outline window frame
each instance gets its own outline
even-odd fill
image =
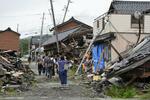
[[[97,27],[98,29],[100,27],[99,22],[99,20],[96,21]]]
[[[137,19],[133,16],[135,15],[131,15],[130,19],[131,17],[130,22],[131,20],[131,24],[130,24],[132,29],[139,29],[139,19]],[[141,26],[141,29],[144,29],[144,16],[141,16],[140,22]]]

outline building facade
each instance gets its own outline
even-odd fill
[[[93,31],[94,35],[101,34],[114,33],[115,37],[116,37],[115,39],[111,41],[111,43],[116,49],[119,53],[121,53],[123,52],[134,45],[135,45],[138,40],[139,36],[139,33],[141,33],[139,41],[143,39],[143,37],[150,35],[150,2],[144,1],[113,1],[110,6],[109,11],[103,15],[95,19],[94,24]],[[111,50],[111,56],[112,60],[118,57],[118,55],[112,48]],[[137,12],[137,11],[141,13],[141,15],[139,19],[135,18],[135,12]],[[104,29],[102,32],[100,31],[103,29]]]
[[[6,50],[10,50],[19,51],[19,38],[20,34],[12,30],[10,29],[12,28],[9,28],[3,31],[0,31],[0,50],[5,51]]]

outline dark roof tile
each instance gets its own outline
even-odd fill
[[[20,34],[19,33],[14,31],[9,27],[7,29],[3,31],[1,29],[0,32],[1,33],[8,31],[12,32],[20,36]]]
[[[56,26],[58,28],[63,26],[71,22],[75,22],[81,25],[83,25],[89,28],[93,28],[92,27],[82,22],[77,20],[73,17],[71,18],[67,21],[63,23]],[[54,27],[51,29],[50,28],[51,32],[54,28]]]
[[[150,2],[148,1],[113,1],[111,4],[109,11],[111,11],[111,13],[126,14],[134,14],[135,11],[141,11],[139,12],[145,11],[150,9]]]
[[[39,35],[37,36],[32,36],[31,39],[31,44],[34,45],[38,45],[39,43],[40,36]],[[48,40],[51,36],[52,35],[45,34],[47,35],[43,35],[42,38],[42,43],[43,43]]]
[[[78,27],[73,29],[72,29],[58,34],[58,41],[60,41],[64,39],[69,36],[69,35],[74,33],[75,32],[80,28]],[[52,44],[56,42],[56,35],[54,35],[45,42],[42,44],[45,45]]]

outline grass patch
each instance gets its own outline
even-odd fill
[[[144,100],[149,100],[150,98],[150,92],[146,94],[145,94],[140,98]]]
[[[16,89],[12,88],[8,88],[5,90],[5,94],[11,96],[13,96],[17,94],[17,93]]]
[[[78,66],[74,65],[68,70],[68,78],[70,79],[74,79],[75,73],[77,69],[77,67]]]
[[[105,91],[106,95],[111,96],[113,98],[132,98],[137,94],[137,90],[131,86],[125,87],[119,87],[112,85],[114,86],[109,87],[106,91],[106,93]]]
[[[149,100],[150,98],[150,88],[147,93],[143,94],[141,97],[141,99],[145,100]]]

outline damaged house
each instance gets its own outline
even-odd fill
[[[108,12],[102,15],[95,19],[93,29],[93,33],[94,35],[101,34],[101,35],[97,37],[96,42],[98,42],[97,40],[104,42],[109,46],[109,43],[111,43],[111,48],[110,48],[108,53],[111,53],[109,58],[112,58],[109,60],[113,60],[116,59],[119,55],[119,53],[123,53],[126,50],[133,47],[146,36],[150,35],[150,13],[149,15],[150,7],[150,2],[146,1],[116,1],[116,0],[112,2],[108,11]],[[98,43],[101,44],[103,43]],[[140,18],[137,18],[138,17]]]
[[[76,54],[74,55],[79,56],[80,52],[78,51],[80,48],[81,47],[87,46],[87,45],[91,38],[92,40],[93,32],[93,28],[90,26],[79,21],[72,17],[72,18],[65,22],[56,26],[56,30],[55,31],[58,35],[58,40],[61,54],[62,53],[67,52],[67,53]],[[45,42],[43,44],[45,52],[46,52],[50,54],[55,54],[57,53],[56,49],[57,51],[56,40],[56,36],[55,34],[51,37]],[[55,29],[53,28],[50,30],[52,31]]]
[[[99,83],[99,86],[101,87],[103,83],[106,84],[105,82],[108,81],[113,83],[118,82],[122,85],[126,86],[130,84],[133,84],[139,88],[145,88],[145,85],[149,83],[150,81],[150,69],[149,65],[150,57],[150,27],[150,2],[146,1],[113,1],[110,6],[109,11],[103,15],[94,20],[94,35],[98,35],[94,43],[96,43],[99,45],[106,44],[110,46],[109,53],[111,59],[110,60],[111,62],[104,65],[105,66],[104,73],[101,75],[103,80]],[[101,54],[103,59],[106,60],[104,55],[104,54],[101,49]]]

